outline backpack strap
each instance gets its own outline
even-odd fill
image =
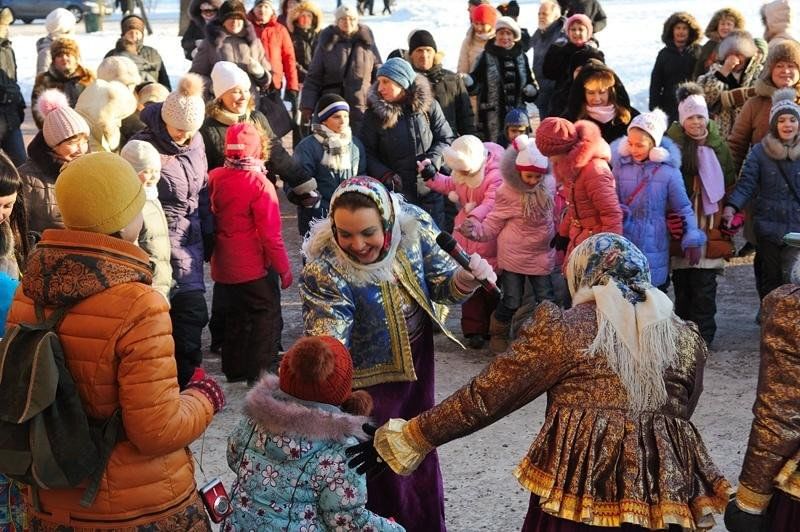
[[[34,325],[28,327],[32,329],[49,329],[54,330],[58,327],[65,317],[72,305],[58,307],[53,311],[49,317],[45,317],[44,307],[40,304],[36,302],[34,309],[37,321],[38,322]]]
[[[122,420],[121,409],[117,408],[109,418],[99,424],[93,424],[90,426],[93,438],[97,444],[100,455],[100,461],[97,468],[88,479],[89,483],[80,501],[80,505],[85,508],[89,508],[94,502],[98,493],[100,485],[100,481],[105,471],[111,453],[116,444],[121,441],[126,437]]]

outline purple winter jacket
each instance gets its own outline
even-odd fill
[[[208,168],[203,137],[197,132],[186,146],[180,146],[172,140],[160,115],[162,103],[149,105],[141,111],[140,118],[147,127],[131,138],[151,143],[161,155],[161,175],[157,185],[159,196],[168,224],[171,247],[171,264],[176,285],[173,293],[205,290],[203,269],[204,247],[203,234],[213,234],[213,220],[210,209],[207,186],[208,182],[207,174]]]

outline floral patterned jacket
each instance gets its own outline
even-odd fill
[[[238,479],[229,491],[235,512],[223,524],[222,531],[263,530],[287,532],[336,531],[403,532],[403,527],[365,509],[367,498],[366,478],[348,467],[344,448],[358,443],[357,437],[365,438],[361,428],[368,418],[345,414],[335,406],[300,400],[281,392],[276,375],[266,375],[248,394],[245,407],[246,416],[230,436],[227,454],[228,463]]]

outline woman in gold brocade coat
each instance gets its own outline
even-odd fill
[[[791,282],[770,292],[762,302],[762,316],[761,359],[756,401],[753,408],[754,416],[748,446],[739,480],[736,498],[729,503],[725,516],[726,527],[733,532],[780,532],[798,530],[800,526],[800,394],[800,272],[800,260],[796,259],[790,275]],[[789,245],[800,246],[800,233],[791,233],[784,238]]]
[[[394,418],[377,430],[374,443],[379,459],[368,450],[353,461],[386,461],[396,473],[407,474],[435,447],[488,426],[547,392],[548,408],[544,426],[513,474],[532,495],[523,531],[600,531],[605,527],[628,530],[695,530],[713,527],[712,513],[723,510],[731,487],[712,462],[697,430],[689,420],[701,392],[707,349],[695,326],[675,317],[670,299],[651,285],[647,259],[632,243],[617,234],[601,233],[584,240],[571,254],[566,276],[575,306],[565,311],[548,302],[542,303],[507,353],[495,359],[472,381],[435,407],[407,421]]]

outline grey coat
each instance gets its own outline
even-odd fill
[[[139,247],[148,254],[153,272],[152,286],[168,300],[174,283],[172,275],[171,256],[171,247],[168,226],[164,211],[157,197],[153,199],[147,199],[142,210],[144,222],[138,241]]]

